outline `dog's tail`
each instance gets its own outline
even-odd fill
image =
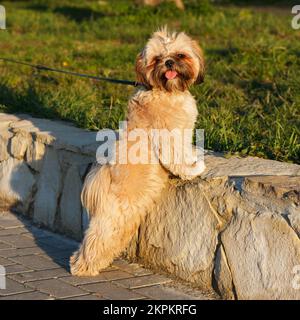
[[[85,180],[81,196],[81,200],[84,207],[87,209],[89,216],[96,215],[97,211],[101,211],[101,208],[103,204],[103,200],[108,193],[111,184],[111,180],[110,167],[109,165],[100,166],[98,165],[89,172]]]

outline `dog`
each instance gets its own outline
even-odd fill
[[[138,90],[128,103],[127,132],[140,128],[147,132],[150,143],[148,150],[158,158],[157,163],[139,164],[124,163],[120,161],[113,164],[109,163],[102,166],[97,166],[87,175],[82,192],[82,202],[89,214],[90,222],[79,250],[74,253],[70,260],[71,274],[79,276],[94,276],[111,264],[114,258],[126,249],[141,223],[154,204],[159,202],[163,189],[167,186],[170,173],[183,179],[191,179],[200,174],[204,169],[204,165],[198,162],[195,156],[195,146],[190,158],[182,164],[174,162],[175,152],[171,151],[171,158],[169,162],[164,161],[161,150],[161,144],[154,140],[149,131],[154,128],[172,130],[176,128],[180,130],[189,129],[193,130],[198,114],[195,100],[189,91],[190,85],[203,82],[205,70],[205,64],[202,50],[196,41],[192,39],[183,32],[178,33],[168,31],[166,27],[154,33],[136,59],[136,71],[137,79],[144,87]],[[133,144],[129,143],[118,149],[120,155]],[[192,146],[192,137],[187,145]],[[121,138],[117,143],[120,147]]]

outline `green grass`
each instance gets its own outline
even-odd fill
[[[252,155],[283,161],[300,163],[300,31],[292,30],[290,11],[278,10],[274,12],[251,7],[213,6],[204,1],[195,0],[185,1],[187,9],[183,13],[170,4],[165,4],[155,8],[137,6],[133,0],[109,1],[54,0],[50,1],[26,1],[3,2],[7,11],[7,31],[0,30],[0,55],[22,60],[70,70],[124,79],[134,79],[134,61],[136,55],[152,32],[158,27],[167,24],[172,28],[186,31],[200,42],[205,52],[207,63],[207,73],[204,85],[193,87],[192,92],[198,101],[199,115],[197,127],[205,129],[206,148],[231,154]],[[134,89],[130,87],[104,83],[97,83],[87,80],[45,72],[37,73],[28,68],[0,62],[0,111],[29,113],[36,116],[71,120],[81,127],[92,129],[117,128],[119,121],[125,118],[127,101]]]

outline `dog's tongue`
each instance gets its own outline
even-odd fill
[[[165,76],[168,80],[172,80],[173,79],[177,76],[177,72],[172,70],[168,70],[165,74]]]

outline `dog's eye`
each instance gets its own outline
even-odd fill
[[[180,53],[176,55],[178,56],[177,57],[181,59],[185,58],[185,55]]]

